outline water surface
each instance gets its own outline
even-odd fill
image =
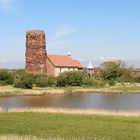
[[[140,94],[112,94],[96,93],[92,93],[90,94],[86,94],[66,95],[54,95],[34,96],[26,96],[6,97],[0,97],[0,107],[2,107],[4,109],[16,108],[33,107],[44,107],[63,108],[82,109],[98,109],[98,110],[102,109],[106,110],[123,111],[140,111]]]

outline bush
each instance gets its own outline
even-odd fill
[[[83,84],[86,86],[91,87],[102,87],[106,84],[105,81],[104,81],[101,79],[89,78],[85,80]]]
[[[48,80],[47,76],[45,76],[41,75],[43,76],[38,76],[36,80],[36,86],[39,87],[47,87],[48,85]]]
[[[37,75],[29,74],[28,72],[28,78],[32,84],[36,84],[36,80],[38,76]]]
[[[48,77],[48,78],[47,82],[49,87],[53,87],[57,86],[57,78],[53,77]]]
[[[57,85],[61,87],[62,87],[65,86],[63,87],[68,86],[81,86],[83,82],[83,79],[85,74],[83,72],[75,71],[68,71],[70,72],[65,72],[60,74],[57,79]]]
[[[0,86],[6,86],[7,85],[6,81],[0,81]]]
[[[36,82],[36,86],[39,87],[55,87],[57,85],[57,81],[55,77],[48,77],[45,75],[41,75],[37,77]]]
[[[14,87],[19,88],[28,89],[32,89],[33,85],[31,79],[30,74],[24,73],[20,74],[18,74],[14,76]]]
[[[108,84],[111,86],[117,85],[116,84],[116,82],[112,79],[113,80],[109,80]]]
[[[129,76],[122,76],[116,79],[117,82],[120,83],[134,83],[135,81],[135,79],[128,75]]]
[[[36,78],[37,80],[38,75],[36,75],[29,73],[25,72],[25,70],[24,69],[20,69],[18,70],[14,70],[13,73],[14,77],[18,75],[23,75],[27,77],[28,77],[28,80],[29,78],[33,85],[34,84],[36,83]]]
[[[13,76],[11,72],[6,70],[0,70],[0,85],[4,85],[13,84],[13,80],[14,80]]]
[[[136,77],[138,78],[135,78],[135,81],[138,83],[140,83],[140,77]]]
[[[138,83],[140,83],[140,77],[138,77],[134,80]]]

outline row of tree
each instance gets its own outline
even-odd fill
[[[125,62],[121,61],[106,61],[108,62],[104,62],[101,66],[100,65],[101,71],[100,77],[104,79],[105,80],[118,80],[119,83],[119,80],[123,82],[130,82],[136,80],[131,76],[131,72],[135,69],[131,67],[128,67]]]
[[[23,70],[12,70],[14,71],[6,70],[0,70],[0,85],[2,86],[11,84],[12,85],[15,87],[20,88],[32,88],[33,86],[42,87],[54,87],[59,86],[57,87],[73,86],[77,86],[96,87],[102,87],[106,85],[115,85],[116,83],[133,82],[140,82],[140,77],[135,78],[130,75],[130,74],[133,70],[132,67],[128,67],[124,62],[120,61],[110,61],[108,62],[104,62],[100,67],[100,73],[98,76],[90,77],[85,73],[84,72],[76,71],[71,71],[62,73],[57,77],[48,77],[45,75],[34,75],[27,73]]]

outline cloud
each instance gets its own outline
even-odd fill
[[[1,10],[5,12],[15,11],[15,4],[16,0],[0,0],[0,10]]]
[[[56,47],[62,47],[60,48],[64,47],[68,47],[67,48],[71,46],[73,41],[71,40],[74,40],[70,37],[68,35],[72,34],[78,31],[76,30],[78,29],[76,29],[69,25],[63,25],[61,26],[57,29],[49,40],[47,44],[49,46],[51,47],[49,48]]]
[[[76,32],[78,30],[74,28],[69,25],[64,25],[60,27],[56,32],[55,37],[57,38],[61,38],[68,35]]]
[[[51,41],[50,39],[49,46],[54,47],[64,47],[69,46],[70,42],[70,40],[66,39],[68,40],[64,39],[52,39]]]
[[[16,60],[2,59],[4,60],[0,60],[0,68],[7,68],[11,69],[20,68],[24,68],[25,66],[25,60]]]
[[[97,60],[104,61],[109,61],[120,60],[124,61],[126,59],[122,57],[114,57],[116,56],[112,57],[106,57],[100,56],[102,57],[97,58]]]
[[[16,45],[14,44],[20,45],[24,44],[25,40],[22,38],[9,38],[8,40],[7,38],[7,43],[12,44],[13,44]]]
[[[99,59],[99,60],[104,61],[106,60],[102,55]]]

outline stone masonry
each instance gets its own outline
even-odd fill
[[[37,74],[47,74],[46,59],[47,57],[46,48],[45,35],[44,31],[38,30],[34,30],[32,31],[27,31],[26,34],[26,71],[30,73]]]

